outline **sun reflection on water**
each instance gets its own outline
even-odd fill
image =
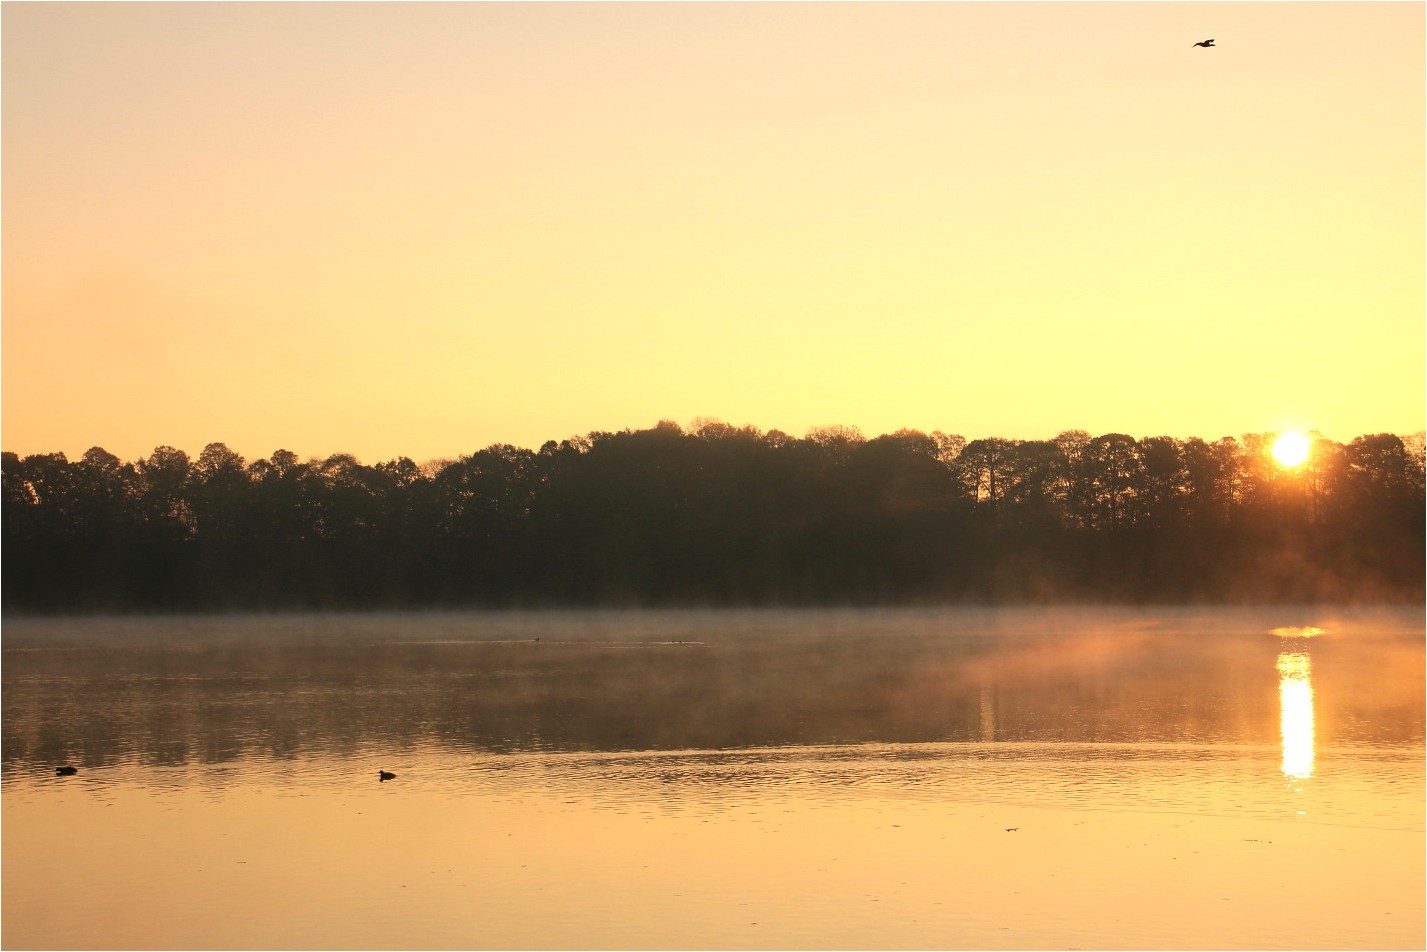
[[[1318,637],[1328,633],[1323,629],[1311,626],[1285,626],[1272,629],[1270,633],[1281,638],[1307,638]]]
[[[1279,684],[1282,746],[1282,772],[1292,781],[1313,777],[1315,754],[1314,697],[1311,676],[1311,659],[1306,651],[1286,651],[1279,654],[1276,665],[1280,678]]]

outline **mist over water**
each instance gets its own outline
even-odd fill
[[[13,620],[4,628],[5,946],[10,947],[734,948],[753,947],[1419,947],[1423,941],[1423,621],[1421,611],[1294,608],[1241,610],[975,610],[542,612]],[[161,911],[139,912],[124,898],[148,892],[174,897]]]

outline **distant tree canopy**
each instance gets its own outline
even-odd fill
[[[3,596],[6,610],[59,611],[642,605],[807,605],[1049,602],[1421,601],[1424,593],[1424,476],[1422,436],[1365,435],[1343,444],[1315,437],[1308,461],[1290,470],[1273,461],[1268,433],[1207,441],[1067,431],[1050,440],[976,439],[907,429],[869,439],[849,427],[818,428],[802,438],[698,419],[687,429],[666,420],[647,430],[590,433],[532,450],[497,444],[455,460],[419,465],[404,457],[367,466],[347,454],[304,461],[285,449],[251,463],[218,442],[195,459],[167,445],[132,463],[94,447],[74,462],[59,453],[3,457]]]

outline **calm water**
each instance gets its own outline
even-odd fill
[[[1424,947],[1424,619],[1420,611],[1291,610],[1242,611],[971,611],[539,613],[6,621],[3,644],[3,941],[5,948],[1414,948]]]

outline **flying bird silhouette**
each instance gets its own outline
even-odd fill
[[[1215,40],[1211,38],[1197,43],[1193,44],[1194,47],[1199,47],[1210,48],[1214,46]]]

